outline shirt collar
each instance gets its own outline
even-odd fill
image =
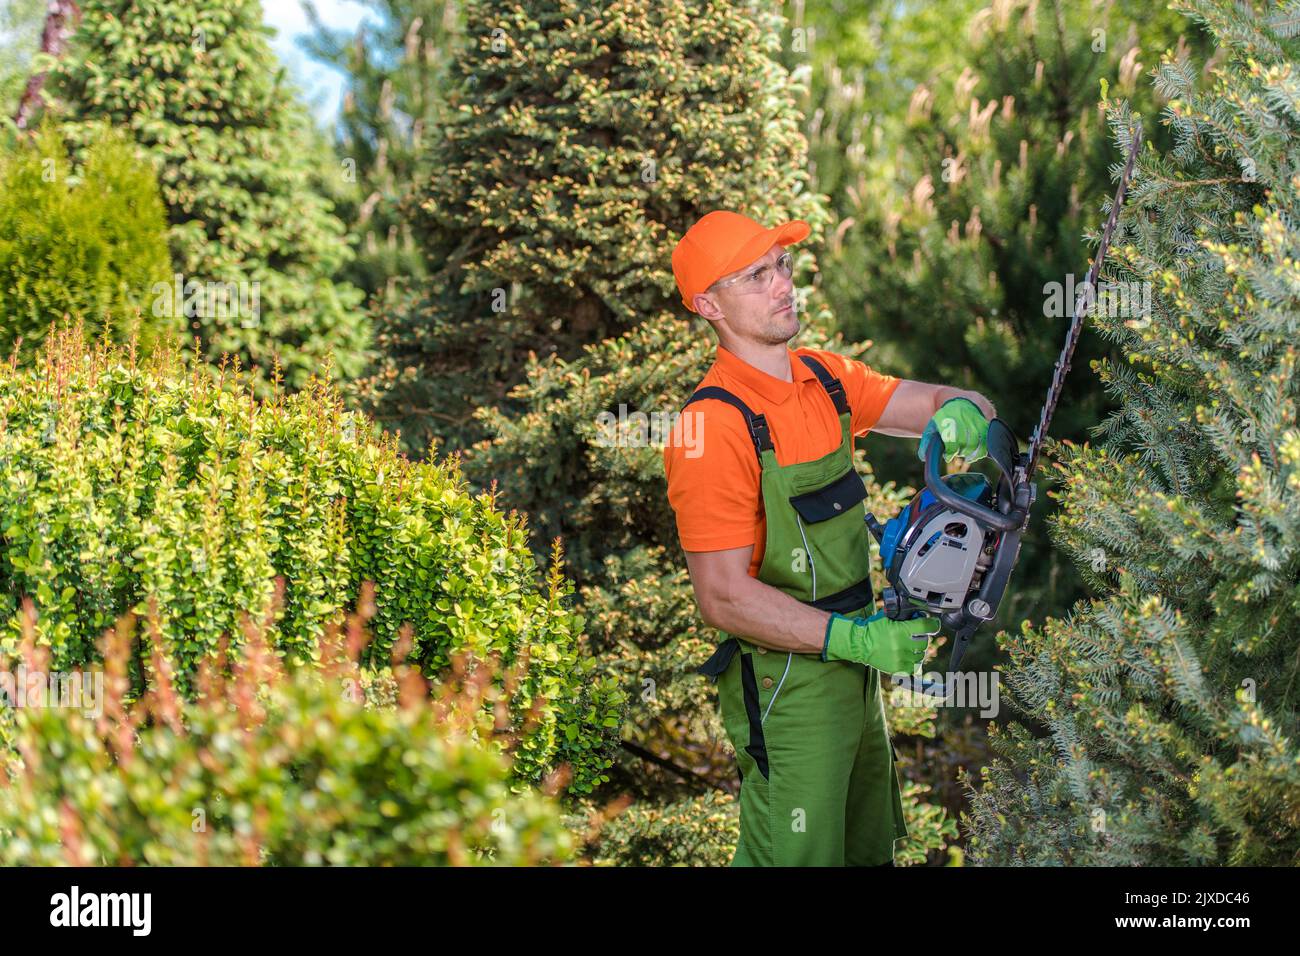
[[[787,348],[787,355],[790,362],[793,378],[792,383],[777,378],[751,365],[719,344],[716,349],[715,360],[719,370],[756,392],[768,403],[781,404],[794,393],[800,382],[816,378],[814,373],[803,361],[795,361],[795,353]]]

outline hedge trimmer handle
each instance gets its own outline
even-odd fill
[[[937,500],[950,509],[974,518],[982,524],[1000,531],[1010,531],[1018,529],[1024,524],[1025,514],[1015,509],[1005,515],[952,491],[942,480],[939,465],[943,458],[944,448],[942,438],[936,434],[928,445],[924,473],[926,487]]]

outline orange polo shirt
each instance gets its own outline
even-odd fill
[[[760,464],[743,416],[736,408],[720,400],[704,399],[685,408],[663,450],[669,501],[674,510],[683,551],[714,551],[754,545],[749,575],[757,577],[765,549],[766,525],[760,487]],[[854,436],[865,435],[877,422],[901,379],[878,372],[865,364],[828,351],[806,348],[788,350],[793,381],[788,383],[752,366],[719,345],[714,362],[698,387],[721,386],[743,401],[755,415],[765,415],[779,466],[813,460],[833,451],[840,443],[839,420],[832,401],[812,370],[795,356],[806,354],[816,358],[842,383],[851,409],[851,426]],[[697,412],[691,423],[684,418]]]

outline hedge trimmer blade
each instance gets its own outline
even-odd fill
[[[1129,150],[1110,212],[1102,232],[1098,249],[1084,281],[1078,288],[1073,314],[1064,346],[1056,363],[1052,381],[1037,424],[1030,438],[1027,451],[1028,461],[1025,473],[1026,480],[1032,477],[1054,413],[1062,395],[1065,377],[1070,370],[1072,357],[1080,337],[1086,312],[1097,300],[1096,289],[1100,268],[1104,262],[1142,141],[1141,126],[1137,125],[1133,131]]]

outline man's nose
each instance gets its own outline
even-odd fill
[[[774,271],[770,292],[774,301],[781,302],[788,300],[794,288],[793,278],[793,274],[787,277],[778,271]]]

